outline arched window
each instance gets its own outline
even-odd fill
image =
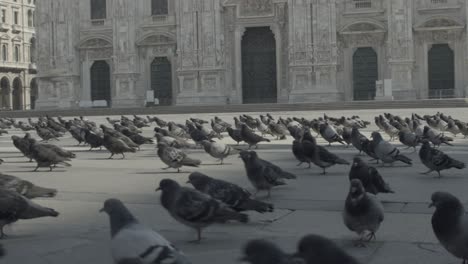
[[[31,38],[30,43],[30,61],[31,63],[35,63],[36,61],[36,42],[35,38]]]
[[[34,26],[33,21],[33,14],[32,10],[28,10],[27,16],[28,18],[28,27],[32,27]]]
[[[166,0],[151,0],[151,3],[152,15],[167,15],[168,13],[168,1]]]
[[[6,44],[3,44],[2,47],[2,60],[4,61],[8,61],[8,48]]]
[[[106,19],[106,0],[91,0],[90,5],[91,15],[91,19]]]
[[[14,56],[15,62],[19,62],[20,60],[20,49],[19,45],[15,45],[14,54]]]

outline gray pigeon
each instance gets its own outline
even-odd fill
[[[247,125],[243,124],[241,127],[241,136],[244,141],[249,145],[249,150],[252,146],[256,146],[254,147],[258,148],[258,143],[263,142],[270,142],[270,140],[262,137],[256,134],[247,127]]]
[[[228,127],[227,130],[228,134],[233,140],[237,142],[237,144],[238,146],[240,141],[241,143],[243,140],[241,133],[241,130],[235,129],[231,128],[233,127]]]
[[[334,128],[327,123],[321,123],[319,129],[320,134],[328,143],[329,141],[329,146],[331,146],[331,143],[338,142],[342,144],[344,144],[344,141],[337,132]]]
[[[243,250],[243,256],[239,259],[243,262],[246,262],[252,264],[307,264],[304,260],[298,257],[287,254],[281,250],[278,246],[268,241],[258,239],[249,241],[245,246]]]
[[[323,169],[323,173],[322,174],[326,175],[326,168],[333,166],[337,164],[345,165],[349,165],[349,162],[328,151],[325,147],[317,145],[316,140],[310,133],[311,132],[306,132],[306,135],[308,135],[307,140],[303,139],[302,144],[305,156],[307,156],[310,160],[313,163],[317,166]]]
[[[446,154],[438,149],[432,148],[427,140],[423,140],[423,144],[419,152],[419,156],[421,161],[430,170],[422,174],[427,174],[433,171],[437,171],[440,178],[441,176],[440,171],[453,168],[462,169],[466,167],[465,163],[461,162],[450,157]]]
[[[462,259],[464,264],[468,263],[468,219],[463,205],[458,198],[451,194],[446,192],[436,192],[432,194],[430,207],[435,207],[436,209],[432,217],[432,227],[435,235],[444,248],[456,257]]]
[[[380,201],[373,195],[365,191],[364,187],[359,179],[352,179],[350,185],[350,189],[345,204],[343,215],[343,219],[346,226],[352,231],[356,232],[359,235],[358,246],[364,246],[363,240],[366,236],[368,241],[369,241],[375,238],[375,234],[379,228],[384,219],[384,210]]]
[[[317,235],[307,235],[301,239],[298,245],[298,251],[295,255],[305,260],[306,264],[359,264],[359,262],[347,253],[342,249],[334,242],[324,237]]]
[[[297,177],[290,173],[284,171],[279,167],[269,162],[259,158],[257,153],[254,151],[241,151],[240,156],[244,163],[248,178],[257,191],[255,194],[262,190],[266,190],[268,193],[268,197],[270,197],[270,192],[273,187],[282,185],[286,185],[284,179],[296,179]]]
[[[425,126],[423,132],[423,138],[427,139],[436,146],[440,146],[441,144],[445,144],[450,146],[454,146],[449,142],[453,141],[453,138],[452,138],[445,136],[437,131],[427,126]]]
[[[400,161],[409,165],[412,165],[412,160],[409,158],[400,153],[400,151],[394,146],[388,142],[384,140],[383,139],[379,132],[373,132],[372,135],[373,140],[375,145],[374,146],[374,152],[379,159],[384,163],[382,164],[388,163],[392,164],[397,161]]]
[[[31,145],[31,150],[33,159],[37,161],[37,165],[34,171],[37,171],[39,167],[49,167],[51,172],[53,168],[56,164],[60,164],[69,167],[72,165],[67,162],[71,160],[68,158],[63,157],[59,155],[53,150],[39,143],[38,143]]]
[[[208,195],[193,189],[182,187],[176,182],[170,179],[163,179],[160,183],[156,191],[162,190],[161,201],[162,205],[174,219],[181,223],[197,230],[197,242],[201,241],[202,237],[201,236],[202,229],[214,223],[224,223],[230,220],[235,220],[244,223],[248,222],[248,216],[245,214],[239,213],[233,210],[225,204],[220,201],[215,199]]]
[[[349,175],[349,180],[357,179],[361,180],[366,192],[376,195],[379,193],[395,193],[384,180],[383,178],[377,170],[377,169],[367,164],[359,157],[355,157]]]
[[[23,220],[39,218],[44,217],[56,217],[60,214],[52,209],[41,206],[33,202],[15,191],[4,189],[0,189],[0,238],[3,238],[5,235],[3,231],[4,226],[15,222],[19,220]]]
[[[239,212],[252,210],[260,213],[273,212],[274,208],[273,205],[252,199],[250,192],[232,183],[212,178],[199,172],[193,172],[189,177],[188,183],[192,184],[197,190],[207,194],[216,199],[221,201],[230,206],[234,210]]]
[[[197,167],[201,164],[200,160],[190,158],[188,155],[181,150],[174,148],[162,143],[158,143],[157,148],[158,148],[157,152],[159,157],[168,167],[164,169],[175,168],[180,172],[180,168],[183,166]]]
[[[40,197],[53,197],[57,194],[57,190],[55,189],[48,188],[37,186],[30,182],[11,175],[0,173],[0,188],[2,188],[14,191],[24,196],[29,199]]]
[[[220,160],[220,164],[223,164],[224,159],[232,155],[234,155],[239,154],[239,150],[235,149],[232,147],[221,142],[220,142],[204,140],[200,142],[206,153],[207,153],[211,156],[219,160]]]
[[[351,136],[351,142],[354,147],[358,150],[359,150],[359,154],[361,154],[363,150],[363,142],[367,142],[369,141],[364,135],[360,133],[358,127],[354,126],[352,129]]]
[[[128,263],[126,264],[135,263],[147,264],[160,263],[183,264],[189,264],[190,262],[184,254],[177,249],[167,240],[157,232],[145,226],[138,221],[120,200],[114,199],[109,199],[105,201],[104,206],[100,211],[105,212],[109,215],[111,234],[111,254],[116,264]]]
[[[308,167],[311,168],[311,163],[310,158],[308,158],[305,154],[303,146],[301,141],[296,139],[293,141],[292,150],[293,154],[299,162],[297,165],[298,166],[302,165],[304,163],[308,163]]]
[[[107,133],[104,136],[103,142],[102,142],[104,147],[111,153],[111,156],[107,159],[112,159],[115,154],[120,154],[122,155],[122,159],[125,159],[125,154],[123,153],[130,152],[135,153],[136,149],[133,147],[131,147],[120,138],[115,137]]]
[[[416,151],[416,147],[420,144],[421,140],[420,137],[413,133],[407,130],[402,130],[404,131],[399,131],[398,136],[399,136],[399,140],[401,143],[409,148],[413,148],[415,152]]]

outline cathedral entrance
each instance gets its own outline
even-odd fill
[[[7,77],[3,77],[0,81],[0,89],[1,99],[0,101],[1,105],[1,109],[10,109],[10,83]]]
[[[151,64],[151,87],[154,92],[154,96],[159,100],[159,105],[172,105],[172,100],[173,96],[172,91],[172,74],[171,63],[167,57],[156,57]]]
[[[428,62],[429,94],[429,98],[452,98],[456,95],[454,94],[455,88],[455,76],[454,53],[448,44],[435,44],[429,51],[428,58]]]
[[[376,82],[378,79],[378,60],[376,52],[370,47],[363,47],[356,50],[353,56],[353,82],[354,100],[374,100],[376,93]]]
[[[104,60],[94,61],[90,71],[91,79],[91,100],[94,101],[103,100],[107,101],[107,106],[110,107],[111,99],[111,93],[110,72],[110,68],[108,63]]]
[[[22,97],[23,93],[22,92],[23,89],[21,81],[18,77],[13,80],[13,88],[12,92],[13,102],[13,110],[22,110],[23,108],[23,106],[22,101],[23,103]]]
[[[253,27],[251,28],[247,28],[243,37],[241,46],[242,50],[242,86],[243,102],[244,104],[255,103],[277,103],[277,74],[276,51],[276,44],[274,34],[269,27]]]
[[[35,109],[36,100],[38,99],[38,85],[35,77],[31,80],[30,89],[30,109]]]

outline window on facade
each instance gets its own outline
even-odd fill
[[[1,12],[1,19],[2,23],[6,23],[6,9],[2,9]]]
[[[18,25],[19,23],[19,12],[18,11],[14,11],[14,24]]]
[[[28,15],[27,13],[28,19],[28,27],[32,27],[34,26],[33,19],[33,14],[32,10],[28,10]]]
[[[15,45],[14,54],[14,56],[15,62],[19,62],[20,60],[20,49],[19,45]]]
[[[353,0],[355,8],[371,8],[372,6],[372,0]]]
[[[2,47],[2,59],[3,61],[7,61],[8,59],[8,48],[6,44],[3,44]]]
[[[35,38],[32,38],[30,42],[30,61],[31,63],[35,63],[36,61],[36,42]]]
[[[167,15],[168,13],[168,1],[166,0],[151,0],[151,3],[152,15]]]
[[[434,4],[446,4],[449,2],[446,0],[431,0],[431,3]]]
[[[106,19],[106,0],[91,0],[91,19]]]

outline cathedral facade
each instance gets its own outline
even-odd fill
[[[467,30],[468,6],[465,0],[42,0],[37,2],[38,72],[39,94],[36,104],[39,108],[116,107],[141,107],[149,105],[187,105],[269,103],[292,103],[367,100],[375,100],[379,97],[396,100],[464,97],[468,96],[468,38]]]

